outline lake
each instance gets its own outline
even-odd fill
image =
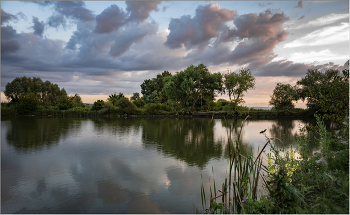
[[[221,184],[228,175],[228,161],[227,128],[231,126],[233,136],[237,136],[242,119],[231,119],[191,118],[129,118],[107,117],[85,118],[54,118],[24,117],[10,118],[2,117],[1,122],[1,213],[114,213],[195,213],[196,208],[202,210],[200,190],[202,182],[209,196],[209,177],[212,183],[213,169],[217,186]],[[292,140],[297,134],[299,127],[306,125],[315,125],[315,120],[307,118],[299,120],[285,119],[258,120],[248,118],[242,128],[242,149],[246,152],[252,150],[256,156],[259,146],[260,150],[266,142],[266,137],[258,132],[267,129],[265,134],[270,137],[276,136],[283,141],[284,147],[297,146]],[[310,144],[310,150],[316,150],[317,146]]]

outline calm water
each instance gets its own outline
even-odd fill
[[[227,127],[232,127],[234,137],[238,133],[242,120],[229,119],[226,123],[221,119],[194,118],[196,119],[146,118],[38,118],[33,117],[21,118],[1,118],[1,213],[195,213],[195,208],[201,209],[200,187],[202,183],[201,174],[207,192],[213,167],[217,185],[222,183],[227,176],[228,166]],[[297,134],[299,126],[316,123],[313,119],[294,120],[282,119],[278,120],[248,120],[242,129],[243,147],[245,151],[253,150],[255,154],[266,142],[265,136],[258,133],[266,128],[268,136],[275,136],[281,139],[286,147],[291,147],[293,137]],[[317,147],[310,145],[311,150]]]

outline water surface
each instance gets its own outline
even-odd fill
[[[201,209],[200,187],[202,183],[209,192],[209,179],[214,168],[216,183],[221,184],[227,176],[228,164],[227,128],[231,128],[233,137],[237,137],[242,120],[229,119],[226,121],[222,119],[194,118],[190,119],[176,118],[44,118],[34,117],[6,118],[1,119],[1,213],[195,213],[195,208]],[[289,119],[269,120],[252,120],[245,121],[242,131],[242,147],[246,152],[252,150],[256,154],[259,146],[261,150],[267,139],[259,132],[267,128],[266,135],[270,137],[276,136],[283,141],[285,147],[296,146],[292,140],[297,133],[300,126],[315,124],[314,119],[293,120]],[[310,144],[310,150],[318,149],[315,145]]]

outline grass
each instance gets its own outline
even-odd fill
[[[251,153],[247,155],[242,155],[239,148],[240,136],[241,131],[236,140],[232,142],[231,132],[230,128],[227,132],[230,147],[229,178],[226,178],[219,191],[216,190],[215,180],[213,181],[214,193],[212,193],[212,185],[210,185],[210,204],[208,209],[206,202],[204,186],[201,187],[201,194],[203,210],[204,213],[295,213],[349,213],[349,128],[348,117],[342,124],[337,131],[328,132],[323,122],[320,117],[316,116],[317,122],[317,126],[310,129],[309,127],[300,128],[299,135],[296,140],[299,146],[298,152],[300,156],[296,156],[295,150],[277,149],[274,144],[275,138],[268,138],[264,148],[259,152],[258,157],[254,159]],[[311,130],[317,133],[319,137],[317,141],[321,148],[320,152],[309,156],[308,145]],[[261,195],[260,199],[257,198],[257,190],[259,178],[261,178],[267,191],[267,195]],[[268,143],[271,147],[271,153],[267,153],[268,161],[268,166],[262,164],[261,155]],[[266,177],[262,176],[262,172],[268,173]]]

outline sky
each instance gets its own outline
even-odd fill
[[[226,74],[228,69],[236,72],[243,68],[249,69],[256,80],[255,89],[247,91],[244,96],[246,107],[267,107],[274,88],[279,83],[295,85],[296,81],[306,75],[308,69],[348,69],[349,51],[349,1],[138,1],[1,1],[1,101],[8,101],[3,93],[7,83],[18,77],[39,77],[44,81],[48,80],[61,88],[65,88],[68,94],[80,94],[84,103],[92,103],[98,99],[105,100],[110,94],[121,92],[125,95],[131,95],[135,92],[141,93],[141,85],[144,80],[153,78],[164,71],[168,71],[174,74],[192,65],[205,64],[210,71]],[[299,101],[295,107],[305,107],[304,103]],[[217,98],[229,98],[219,94]]]

